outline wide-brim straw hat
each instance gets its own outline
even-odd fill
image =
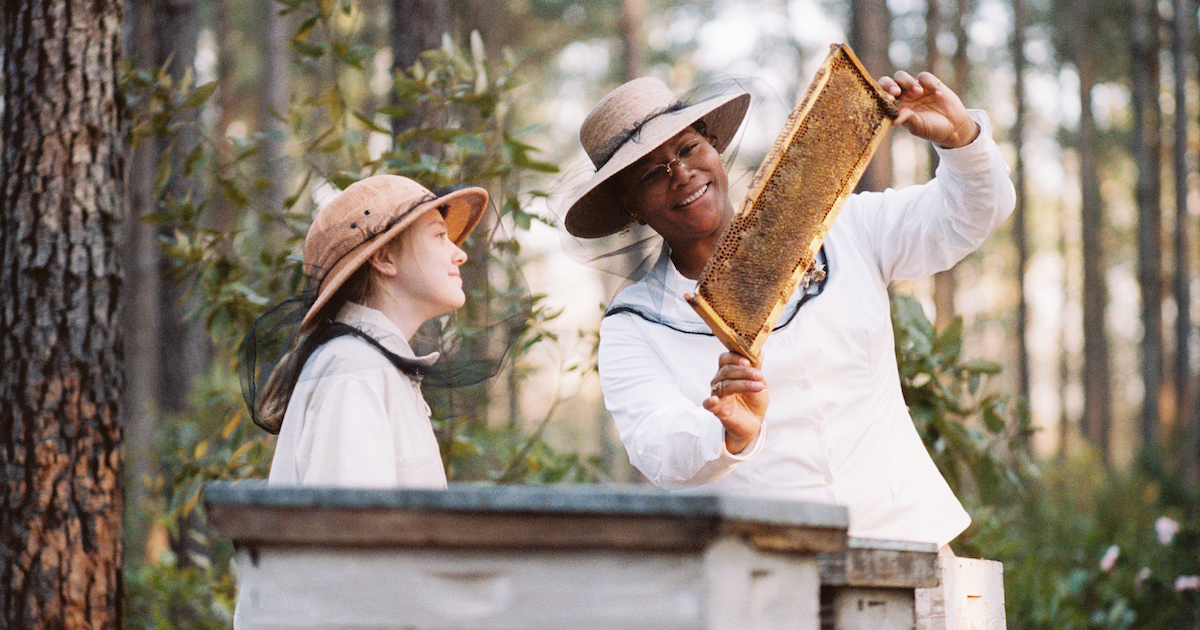
[[[621,208],[618,196],[606,183],[610,178],[656,149],[660,145],[698,121],[703,121],[705,134],[718,152],[723,152],[739,129],[749,107],[750,95],[744,91],[732,91],[694,103],[681,102],[661,79],[645,77],[627,82],[602,98],[587,116],[580,130],[580,140],[596,171],[589,181],[572,196],[563,223],[568,233],[581,238],[598,238],[621,231],[634,222],[633,216]]]
[[[349,186],[318,212],[306,236],[304,251],[304,265],[317,296],[301,322],[300,331],[307,330],[315,321],[316,317],[342,285],[377,251],[398,235],[424,213],[435,209],[442,212],[448,227],[448,236],[456,244],[461,244],[478,223],[488,203],[488,194],[484,188],[467,187],[439,196],[413,180],[398,175],[382,174],[365,178]]]

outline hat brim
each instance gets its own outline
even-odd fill
[[[706,133],[712,136],[716,150],[722,153],[736,134],[748,110],[751,95],[742,92],[710,99],[689,107],[655,117],[645,124],[639,133],[623,144],[574,195],[564,218],[564,226],[571,235],[581,238],[598,238],[618,232],[633,223],[632,217],[618,209],[619,199],[610,186],[604,185],[609,179],[651,152],[662,144],[698,121],[704,121]]]
[[[342,285],[375,253],[402,232],[427,211],[445,208],[445,219],[450,239],[457,245],[461,245],[480,221],[488,202],[488,192],[479,186],[459,189],[415,207],[388,229],[377,236],[366,241],[351,251],[335,264],[318,287],[318,296],[302,320],[299,331],[304,332],[314,324],[319,314]]]

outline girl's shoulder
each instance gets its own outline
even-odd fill
[[[388,358],[366,341],[352,335],[341,335],[326,342],[316,349],[309,358],[301,374],[301,379],[386,369],[394,371],[395,367],[391,363]]]

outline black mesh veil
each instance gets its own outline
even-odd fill
[[[345,297],[335,297],[306,331],[300,333],[300,324],[315,299],[316,280],[321,277],[321,270],[307,269],[308,289],[268,309],[253,322],[239,349],[239,369],[243,395],[254,423],[270,433],[278,433],[292,392],[307,360],[320,346],[334,338],[348,334],[361,339],[380,351],[402,372],[420,382],[425,396],[441,399],[445,404],[434,405],[435,413],[458,414],[467,412],[461,405],[478,403],[445,393],[456,389],[484,385],[503,368],[514,342],[528,324],[533,303],[515,257],[515,248],[505,232],[494,205],[490,203],[481,221],[462,246],[469,256],[461,269],[466,305],[449,314],[425,322],[409,342],[417,356],[436,353],[438,358],[430,365],[393,354],[364,332],[333,320]],[[438,196],[450,192],[440,189]]]

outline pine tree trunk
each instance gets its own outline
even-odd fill
[[[207,360],[207,339],[202,330],[186,324],[182,290],[174,284],[161,254],[160,237],[170,235],[170,229],[141,220],[161,210],[157,179],[159,164],[164,159],[173,160],[177,169],[199,136],[193,127],[183,125],[172,140],[151,137],[143,140],[129,153],[127,185],[130,220],[122,227],[122,261],[128,290],[123,293],[121,326],[125,337],[123,419],[127,447],[125,452],[127,493],[126,500],[131,509],[128,540],[133,544],[144,539],[154,496],[145,484],[158,473],[153,454],[160,431],[159,421],[163,412],[184,409],[192,381]],[[158,0],[128,4],[130,11],[124,18],[125,55],[141,70],[153,74],[170,59],[172,77],[178,82],[193,65],[198,34],[198,18],[195,0]],[[170,178],[169,196],[182,199],[193,195],[186,178]],[[160,33],[172,33],[174,37],[162,38]]]
[[[417,62],[422,52],[440,47],[442,35],[450,32],[450,9],[448,3],[437,0],[392,0],[391,42],[393,51],[393,72],[405,72]],[[440,121],[431,119],[431,112],[417,111],[406,117],[394,117],[392,123],[394,136],[403,130],[424,124],[438,126]],[[415,141],[405,148],[434,156],[440,156],[440,147],[434,143],[426,141]]]
[[[1173,155],[1175,187],[1175,212],[1173,228],[1173,298],[1177,308],[1174,336],[1175,347],[1171,378],[1175,391],[1176,423],[1187,427],[1192,438],[1189,442],[1192,446],[1184,454],[1187,476],[1193,485],[1200,481],[1200,463],[1195,446],[1200,435],[1193,418],[1200,421],[1200,414],[1190,411],[1194,408],[1189,346],[1192,326],[1190,284],[1194,274],[1189,253],[1190,246],[1188,218],[1188,182],[1190,171],[1188,165],[1188,130],[1189,122],[1187,100],[1188,67],[1187,59],[1193,40],[1197,20],[1195,3],[1191,0],[1173,0],[1172,39],[1175,102]]]
[[[621,10],[620,29],[623,55],[622,62],[621,81],[626,82],[640,77],[644,71],[645,44],[642,29],[645,11],[645,0],[621,0]]]
[[[868,72],[876,76],[891,74],[892,68],[889,58],[891,16],[886,0],[851,0],[850,45]],[[892,184],[892,162],[890,137],[885,137],[860,180],[857,191],[882,191]]]
[[[1025,86],[1026,59],[1024,54],[1026,29],[1028,22],[1025,0],[1012,0],[1014,27],[1011,45],[1014,70],[1014,98],[1016,106],[1015,121],[1011,132],[1015,155],[1013,177],[1016,194],[1016,203],[1013,215],[1012,236],[1017,256],[1016,271],[1018,298],[1016,319],[1018,396],[1021,403],[1027,405],[1030,397],[1030,364],[1027,335],[1028,321],[1028,308],[1025,277],[1029,259],[1026,221],[1027,201],[1025,161],[1023,157],[1025,129],[1027,117]]]
[[[198,375],[206,372],[211,353],[208,337],[203,328],[188,321],[186,314],[192,304],[186,288],[172,278],[170,262],[163,259],[159,271],[164,279],[158,307],[161,312],[161,332],[159,343],[161,373],[160,410],[181,411],[186,409],[193,382]],[[169,71],[175,82],[181,82],[194,66],[199,32],[199,0],[155,0],[155,9],[159,65],[171,62]],[[181,174],[187,154],[200,140],[198,125],[181,125],[170,139],[160,139],[159,154],[172,161],[173,172]],[[166,184],[166,193],[171,199],[198,201],[201,195],[195,178],[174,177]],[[161,235],[170,236],[170,229],[163,226]],[[208,224],[211,229],[218,229],[222,226]],[[170,33],[171,37],[163,37],[162,33]]]
[[[956,0],[951,30],[956,42],[955,52],[951,60],[952,72],[950,78],[942,77],[945,81],[964,101],[968,101],[967,88],[968,84],[969,62],[966,52],[969,41],[966,27],[973,10],[971,0]],[[954,267],[934,274],[935,327],[942,330],[953,320],[957,313],[955,300],[957,285]]]
[[[1144,389],[1141,417],[1142,449],[1157,450],[1160,419],[1159,406],[1163,378],[1162,289],[1161,147],[1161,116],[1158,103],[1159,93],[1159,19],[1156,0],[1132,0],[1133,18],[1130,24],[1130,56],[1134,127],[1132,152],[1138,172],[1135,190],[1138,219],[1138,270],[1143,331],[1141,346],[1141,373]]]
[[[268,193],[268,212],[280,212],[284,210],[290,190],[289,172],[285,139],[289,131],[285,121],[289,105],[291,83],[290,78],[288,46],[291,35],[288,19],[279,12],[287,6],[276,0],[266,0],[263,19],[264,29],[262,52],[266,70],[263,83],[263,98],[260,110],[259,128],[267,133],[264,143],[264,171],[270,186]]]
[[[0,582],[3,592],[0,626],[14,629],[73,628],[121,628],[122,466],[119,402],[121,386],[118,302],[121,285],[117,248],[119,226],[124,217],[123,156],[116,94],[122,8],[116,1],[34,0],[5,3],[0,19],[4,33],[4,107],[0,127],[4,140],[0,163],[0,317],[0,406],[4,409],[0,439]]]
[[[159,154],[158,143],[150,137],[129,151],[126,185],[129,219],[124,225],[123,265],[125,286],[133,288],[122,292],[121,321],[125,343],[124,361],[125,383],[122,405],[125,444],[126,486],[126,501],[132,517],[127,521],[127,539],[131,547],[146,539],[150,517],[147,510],[152,496],[144,480],[154,477],[156,470],[153,454],[159,414],[159,397],[162,390],[159,348],[161,335],[161,250],[158,241],[159,227],[141,220],[157,210],[155,178]],[[155,3],[150,2],[129,3],[124,20],[125,57],[139,68],[153,73],[157,65],[154,16]]]
[[[1081,227],[1083,282],[1082,290],[1084,353],[1082,380],[1084,397],[1082,425],[1084,435],[1096,449],[1105,465],[1109,463],[1111,416],[1111,377],[1109,371],[1109,348],[1105,316],[1108,302],[1106,285],[1103,229],[1105,224],[1099,177],[1099,153],[1096,125],[1092,109],[1092,90],[1096,82],[1096,72],[1091,33],[1096,30],[1090,13],[1088,0],[1075,0],[1074,11],[1079,27],[1073,33],[1073,45],[1080,82],[1080,114],[1078,147],[1081,194]]]

